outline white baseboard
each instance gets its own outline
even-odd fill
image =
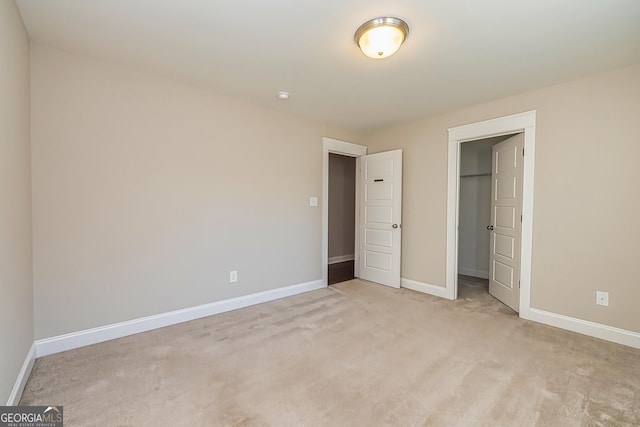
[[[443,298],[450,299],[446,292],[446,288],[416,281],[408,279],[401,278],[401,287],[428,294]]]
[[[242,308],[298,294],[323,288],[322,279],[285,287],[197,306],[104,326],[34,341],[36,358],[102,342],[156,329],[209,316]]]
[[[328,263],[329,265],[342,262],[351,261],[355,259],[355,255],[353,254],[349,254],[351,255],[345,255],[330,257],[328,259]]]
[[[7,406],[16,406],[18,405],[34,364],[36,356],[36,347],[34,342],[30,348],[26,356],[15,383],[7,401]]]
[[[474,269],[461,267],[459,265],[458,270],[459,274],[486,279],[489,279],[489,271],[483,270]]]
[[[639,349],[640,349],[640,333],[630,331],[592,322],[533,308],[530,308],[530,320],[567,330],[594,337]]]

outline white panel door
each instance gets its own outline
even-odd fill
[[[523,155],[524,138],[523,134],[518,134],[492,147],[492,156],[491,225],[487,228],[491,231],[490,242],[490,274],[489,293],[517,312],[519,311],[519,295],[521,231],[522,197]]]
[[[393,287],[400,288],[401,244],[402,187],[402,150],[395,150],[360,157],[360,183],[359,224],[360,239],[359,250],[359,277],[363,279]]]

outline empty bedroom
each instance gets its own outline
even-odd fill
[[[640,262],[639,121],[640,113],[640,4],[637,0],[591,1],[382,1],[0,0],[0,403],[0,426],[28,425],[353,426],[640,426],[640,285],[635,267]]]

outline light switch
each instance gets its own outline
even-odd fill
[[[318,205],[318,198],[314,196],[311,196],[309,199],[309,205],[313,207],[319,206]]]

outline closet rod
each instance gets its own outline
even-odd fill
[[[475,174],[461,175],[460,178],[481,177],[484,176],[490,176],[493,174],[489,173],[482,173],[480,174]]]

